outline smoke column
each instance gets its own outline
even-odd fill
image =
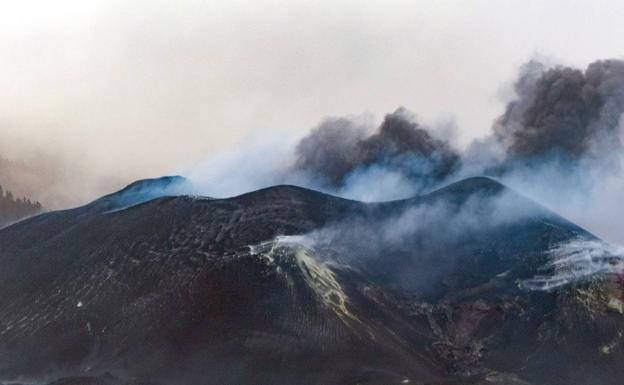
[[[376,167],[399,174],[407,179],[424,187],[439,183],[459,168],[459,156],[450,146],[448,142],[433,137],[427,129],[420,126],[406,109],[400,108],[393,113],[386,115],[382,123],[375,132],[367,136],[363,129],[346,119],[328,119],[299,142],[296,148],[296,161],[294,169],[318,180],[322,185],[337,188],[344,187],[353,173]]]

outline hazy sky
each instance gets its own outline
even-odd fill
[[[0,0],[0,156],[29,164],[45,164],[54,183],[36,194],[56,205],[83,201],[133,179],[170,173],[251,135],[302,134],[326,116],[370,114],[377,119],[403,105],[427,122],[456,121],[459,143],[465,145],[471,138],[486,135],[494,118],[501,113],[519,65],[533,58],[582,67],[599,58],[623,57],[624,1],[521,0],[455,1],[198,1],[28,0],[12,1]],[[64,189],[73,191],[67,198],[59,196]]]

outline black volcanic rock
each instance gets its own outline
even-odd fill
[[[277,186],[227,199],[206,199],[172,195],[128,205],[109,204],[121,195],[144,191],[140,184],[76,209],[44,214],[0,230],[0,378],[64,378],[62,385],[96,384],[103,380],[115,385],[144,381],[162,384],[401,384],[619,384],[624,372],[619,363],[624,356],[621,339],[624,318],[609,305],[619,289],[610,280],[596,280],[580,286],[545,292],[524,291],[518,283],[542,273],[550,246],[571,239],[594,239],[592,235],[488,178],[470,178],[424,196],[399,201],[365,204],[291,186]],[[333,238],[329,245],[311,246],[306,241],[327,233]],[[408,231],[398,242],[391,237],[401,231]],[[425,225],[415,233],[410,228],[418,225],[420,217]],[[114,373],[114,378],[97,377],[104,372]]]

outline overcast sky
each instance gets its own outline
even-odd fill
[[[489,131],[493,119],[501,113],[518,67],[531,58],[583,67],[595,59],[623,57],[624,1],[525,0],[511,1],[361,1],[195,1],[34,0],[0,1],[0,156],[22,162],[46,162],[59,185],[39,195],[61,204],[54,191],[70,186],[75,192],[67,199],[78,202],[139,177],[167,174],[253,135],[301,135],[327,116],[370,114],[377,119],[403,105],[429,123],[454,120],[458,128],[458,141],[461,146]]]

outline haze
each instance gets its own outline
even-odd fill
[[[233,148],[250,136],[302,136],[324,117],[367,114],[378,122],[385,114],[403,105],[431,124],[452,122],[459,147],[490,132],[493,119],[502,112],[520,65],[532,58],[581,67],[599,58],[622,56],[620,36],[624,36],[624,3],[613,1],[390,1],[367,3],[356,1],[174,1],[38,1],[2,2],[0,12],[0,156],[31,172],[27,177],[12,176],[17,193],[28,194],[52,208],[80,204],[135,179],[172,173],[224,149]]]

